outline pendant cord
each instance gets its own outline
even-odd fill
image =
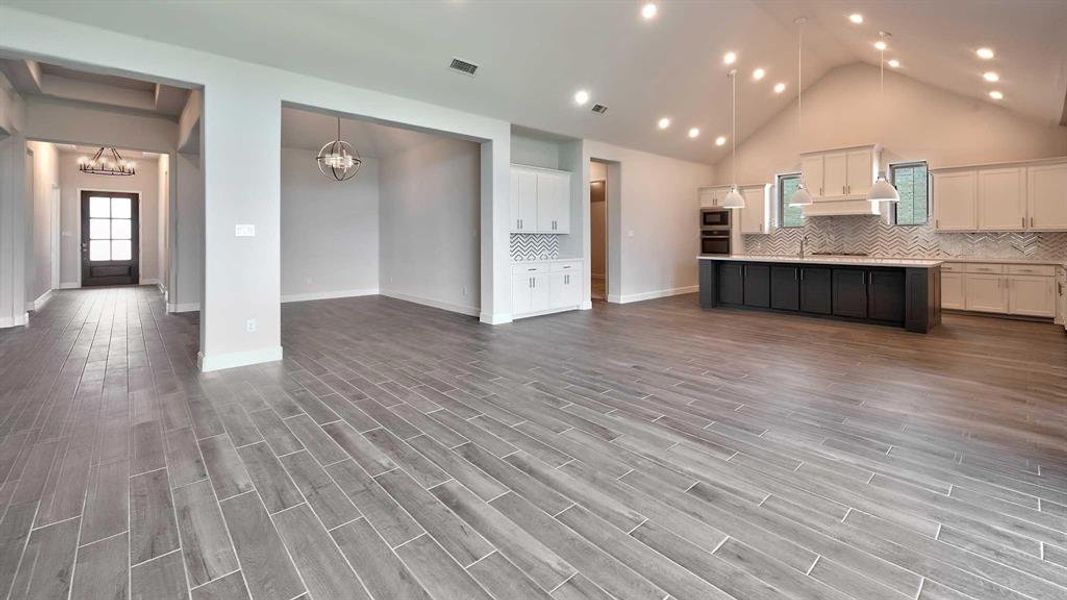
[[[802,53],[803,31],[803,23],[799,23],[798,48],[798,126],[798,138],[803,136],[802,127]]]
[[[736,135],[737,127],[736,123],[737,119],[737,96],[736,73],[736,69],[731,72],[732,86],[732,134],[731,138],[732,146],[732,158],[731,162],[733,183],[736,188]]]

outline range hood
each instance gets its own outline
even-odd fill
[[[809,152],[801,154],[801,169],[805,185],[813,197],[813,204],[802,206],[803,216],[808,217],[852,215],[881,215],[881,201],[872,201],[867,198],[879,172],[882,147],[876,143]]]
[[[880,215],[880,201],[869,201],[864,198],[856,199],[849,199],[816,197],[814,203],[803,207],[803,216],[807,218],[825,216],[864,215]]]

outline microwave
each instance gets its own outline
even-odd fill
[[[729,230],[723,230],[717,231],[711,230],[701,231],[701,255],[731,255],[731,242]]]
[[[731,224],[731,210],[724,208],[705,208],[700,210],[700,222],[701,230],[724,230],[729,231]]]

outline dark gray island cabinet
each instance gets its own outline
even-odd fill
[[[699,256],[700,303],[703,308],[731,307],[786,312],[898,326],[914,332],[926,333],[940,323],[940,261],[930,260],[816,257]]]

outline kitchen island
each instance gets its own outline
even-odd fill
[[[886,259],[865,257],[805,256],[702,255],[698,257],[700,302],[703,309],[723,307],[754,309],[898,326],[914,332],[927,333],[941,322],[940,260]]]

